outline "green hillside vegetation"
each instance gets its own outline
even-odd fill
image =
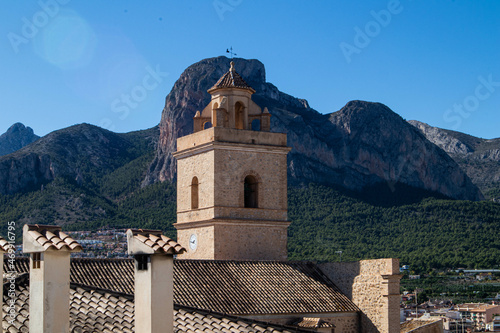
[[[388,257],[400,258],[402,264],[409,264],[417,272],[443,268],[496,268],[500,263],[500,205],[489,201],[479,202],[461,201],[430,197],[425,193],[419,193],[409,188],[395,186],[399,190],[391,197],[390,191],[376,188],[367,189],[362,196],[320,185],[312,184],[303,188],[289,188],[289,219],[293,222],[289,228],[289,259],[297,260],[338,261],[342,250],[342,261]],[[17,226],[17,239],[21,240],[23,223],[53,224],[62,225],[64,230],[94,230],[101,227],[162,229],[166,235],[175,239],[176,201],[176,186],[169,182],[159,183],[140,188],[147,168],[154,156],[154,139],[157,129],[147,131],[119,134],[126,148],[109,168],[97,170],[89,163],[82,160],[79,167],[84,179],[80,182],[68,177],[60,177],[39,189],[13,195],[0,195],[0,234],[6,236],[7,221],[15,221]],[[403,196],[398,193],[410,193]]]
[[[340,260],[337,251],[342,251],[342,260],[346,261],[367,258],[395,257],[400,258],[401,264],[409,264],[417,271],[426,271],[432,268],[492,268],[500,265],[500,205],[488,201],[476,202],[427,198],[417,203],[389,207],[377,206],[347,196],[329,187],[311,185],[306,188],[289,190],[289,217],[293,222],[289,229],[289,259],[312,259],[322,261]]]

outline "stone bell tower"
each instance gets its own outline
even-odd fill
[[[243,260],[287,260],[287,229],[289,222],[287,216],[287,154],[290,149],[286,143],[286,134],[270,132],[270,115],[266,107],[263,112],[260,107],[252,101],[251,95],[255,92],[234,69],[234,62],[231,67],[208,92],[212,95],[211,101],[201,112],[197,112],[194,118],[194,133],[177,139],[177,152],[173,154],[177,160],[177,219],[178,243],[186,244],[187,252],[179,257],[187,259]]]

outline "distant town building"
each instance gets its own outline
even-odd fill
[[[483,303],[466,303],[455,306],[455,310],[459,312],[461,318],[470,319],[478,327],[485,327],[487,323],[493,321],[494,315],[500,314],[500,305],[494,305]]]

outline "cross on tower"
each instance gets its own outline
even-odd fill
[[[226,49],[226,53],[230,53],[231,57],[232,60],[234,56],[237,55],[237,54],[233,52],[232,46],[228,49]]]

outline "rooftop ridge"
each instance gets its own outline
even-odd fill
[[[312,332],[309,330],[305,330],[300,328],[300,327],[288,325],[285,324],[281,325],[265,321],[257,320],[250,318],[244,318],[240,317],[230,314],[210,310],[206,310],[193,307],[189,306],[186,306],[174,303],[174,310],[184,310],[195,311],[200,314],[211,315],[222,317],[232,320],[244,320],[245,322],[252,323],[260,325],[265,325],[269,327],[276,328],[286,328],[294,332]]]
[[[89,291],[95,291],[101,293],[106,293],[116,297],[123,297],[132,301],[134,300],[134,295],[132,294],[117,291],[109,289],[83,284],[82,283],[70,282],[70,289],[79,288]]]

